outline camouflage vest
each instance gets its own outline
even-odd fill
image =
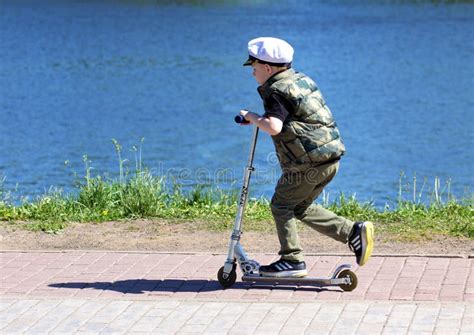
[[[324,164],[338,159],[345,153],[345,148],[335,121],[318,88],[313,80],[301,73],[297,73],[292,69],[288,69],[273,76],[257,89],[265,104],[268,97],[272,94],[276,93],[291,103],[293,110],[289,110],[289,114],[283,125],[282,131],[277,135],[272,137],[282,170],[287,171],[304,171],[310,167]]]

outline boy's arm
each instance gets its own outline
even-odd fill
[[[262,130],[268,133],[272,136],[278,135],[281,131],[283,126],[283,122],[279,119],[275,117],[269,116],[270,117],[261,116],[255,113],[245,110],[241,110],[240,113],[245,119],[251,123],[256,125]]]

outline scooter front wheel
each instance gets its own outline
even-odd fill
[[[224,289],[225,289],[232,286],[235,283],[237,275],[236,274],[236,266],[234,263],[234,265],[231,272],[228,274],[227,278],[224,278],[224,267],[221,267],[218,272],[217,277],[219,282]]]
[[[353,291],[357,286],[358,282],[357,277],[355,273],[347,269],[343,270],[337,274],[337,278],[344,278],[348,277],[349,278],[351,283],[349,284],[340,284],[339,287],[344,291]]]

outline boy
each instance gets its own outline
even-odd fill
[[[271,201],[271,209],[275,222],[280,243],[279,260],[269,265],[261,266],[259,271],[263,276],[280,277],[302,277],[308,275],[297,233],[296,223],[298,219],[312,228],[338,241],[349,244],[350,249],[354,252],[358,265],[364,265],[372,254],[374,225],[370,222],[353,222],[337,215],[313,203],[328,183],[333,179],[337,172],[340,158],[344,154],[345,148],[332,115],[315,83],[308,77],[301,73],[296,72],[291,68],[294,50],[285,40],[268,37],[261,37],[251,40],[248,44],[249,59],[243,65],[253,67],[253,75],[259,84],[258,91],[263,101],[265,112],[263,116],[244,110],[239,111],[248,124],[253,124],[272,136],[282,172]]]

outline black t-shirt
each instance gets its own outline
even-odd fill
[[[265,110],[264,117],[274,117],[284,122],[292,109],[291,104],[283,98],[277,94],[272,94],[265,102]]]

